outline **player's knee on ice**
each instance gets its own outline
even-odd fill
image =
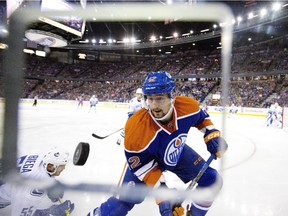
[[[100,209],[101,214],[99,215],[108,216],[125,216],[134,206],[134,204],[127,202],[122,201],[114,197],[110,197],[107,201],[101,204]]]

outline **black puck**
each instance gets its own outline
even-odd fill
[[[81,142],[77,145],[77,146],[74,153],[73,160],[73,164],[76,165],[80,166],[85,164],[88,158],[90,150],[90,147],[89,143]]]

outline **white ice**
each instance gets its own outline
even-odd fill
[[[207,215],[212,216],[288,216],[288,173],[285,167],[288,162],[288,132],[274,127],[266,128],[264,117],[242,116],[236,115],[226,119],[224,135],[229,145],[229,148],[224,158],[213,162],[212,166],[219,170],[224,179],[224,184],[221,192]],[[57,145],[67,148],[71,155],[71,161],[58,180],[68,184],[87,183],[108,184],[117,185],[125,162],[122,145],[115,144],[119,134],[112,135],[105,139],[101,140],[93,138],[90,134],[106,135],[124,126],[127,116],[127,108],[113,108],[97,107],[96,112],[88,112],[88,104],[81,109],[77,109],[77,104],[68,105],[46,104],[39,103],[36,108],[30,104],[22,104],[20,111],[18,154],[20,155],[40,150],[44,150]],[[68,199],[75,203],[75,209],[71,216],[83,216],[113,194],[94,193],[87,191],[67,191],[63,199]],[[72,159],[75,148],[79,142],[88,142],[90,146],[90,154],[85,166],[73,166]],[[136,206],[128,215],[135,216],[159,215],[158,208],[153,198],[148,198],[141,204]],[[209,156],[203,141],[202,133],[194,129],[189,134],[188,144],[192,146],[205,158]],[[166,174],[169,186],[181,189],[186,187],[174,175]],[[211,118],[217,127],[222,130],[222,114],[212,114]],[[9,206],[5,209],[0,210],[0,215],[9,215]]]

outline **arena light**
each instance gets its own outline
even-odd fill
[[[167,0],[167,4],[172,4],[174,2],[171,0]]]
[[[152,35],[149,40],[152,41],[156,41],[156,36],[154,35]]]
[[[182,34],[183,37],[188,36],[191,34],[189,33],[186,33]]]
[[[278,2],[276,2],[272,4],[272,9],[275,11],[277,11],[281,9],[281,4]]]
[[[223,22],[219,23],[220,28],[221,27],[223,27],[227,24],[225,22],[221,23]]]
[[[260,10],[260,16],[263,17],[266,15],[267,15],[267,10],[268,9],[264,8]]]
[[[7,36],[8,35],[8,31],[5,27],[1,26],[0,27],[1,32],[0,30],[0,36]]]
[[[26,53],[30,54],[34,54],[34,50],[28,49],[23,49],[23,52]]]
[[[90,40],[86,39],[83,41],[79,41],[79,43],[89,43],[89,41]]]
[[[46,57],[46,53],[44,51],[36,50],[35,54],[38,56],[42,57]]]
[[[105,44],[107,42],[102,39],[100,39],[99,42],[99,44]]]
[[[239,23],[243,20],[241,16],[238,16],[237,19],[238,24]]]
[[[3,43],[0,43],[0,49],[7,49],[8,47],[8,45]]]
[[[125,43],[129,43],[130,42],[129,38],[124,38],[123,41]]]
[[[250,12],[247,17],[247,19],[252,19],[254,16],[253,12]]]
[[[137,41],[135,37],[132,37],[130,40],[131,43],[136,43],[136,41]]]
[[[202,33],[207,32],[211,29],[204,29],[200,31]]]
[[[86,54],[82,53],[78,53],[78,58],[81,59],[86,59]]]

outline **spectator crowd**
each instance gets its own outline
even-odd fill
[[[221,54],[219,50],[209,51],[188,50],[188,51],[167,56],[162,55],[152,56],[131,61],[100,62],[78,61],[71,64],[60,62],[52,58],[43,58],[30,55],[26,55],[26,63],[23,69],[25,77],[24,82],[23,98],[33,98],[37,95],[41,99],[57,99],[74,100],[79,97],[83,97],[84,100],[89,100],[92,94],[96,94],[99,101],[104,101],[127,102],[134,96],[134,92],[142,83],[145,76],[152,71],[166,71],[173,75],[177,85],[177,94],[189,96],[197,99],[200,103],[204,103],[208,105],[216,105],[221,101],[213,101],[213,94],[221,94]],[[268,107],[272,102],[277,102],[282,106],[288,106],[288,50],[279,43],[274,44],[265,44],[251,47],[247,46],[233,49],[231,60],[231,80],[229,90],[229,103],[239,106],[254,107]],[[0,97],[4,97],[3,86],[3,74],[0,70]],[[0,67],[2,69],[2,61]]]

